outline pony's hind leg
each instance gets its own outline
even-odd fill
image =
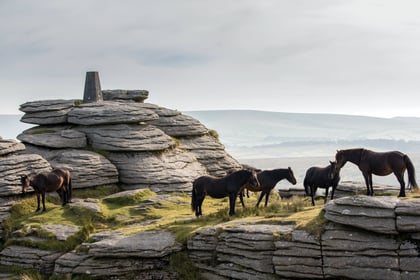
[[[237,194],[233,193],[234,194],[229,194],[229,205],[230,203],[229,215],[231,216],[235,215],[235,205]]]
[[[264,196],[265,194],[266,196],[265,190],[262,190],[257,202],[256,207],[258,208],[260,203]]]
[[[400,184],[400,191],[398,197],[404,197],[406,196],[405,191],[405,183],[403,175],[398,176],[395,174]]]

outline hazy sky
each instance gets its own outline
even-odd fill
[[[46,0],[40,1],[0,0],[0,87],[1,93],[0,114],[17,113],[20,104],[31,100],[83,98],[85,71],[99,71],[103,89],[145,89],[150,91],[148,102],[183,111],[210,109],[251,109],[290,112],[315,112],[383,116],[420,116],[420,0],[360,0],[271,0],[212,0],[207,1],[191,0],[115,1],[93,0]]]

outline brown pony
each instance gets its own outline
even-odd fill
[[[372,174],[381,176],[385,176],[394,173],[400,184],[400,188],[399,197],[405,197],[405,187],[404,174],[406,169],[408,174],[409,187],[418,188],[415,177],[415,169],[411,161],[408,156],[398,151],[382,152],[376,152],[365,149],[359,148],[357,149],[338,150],[336,154],[337,167],[340,169],[348,160],[359,167],[364,177],[367,189],[367,195],[373,196],[373,191]]]
[[[257,192],[262,191],[257,202],[256,206],[257,208],[265,195],[265,208],[268,204],[269,196],[271,191],[276,185],[279,182],[283,179],[287,179],[291,184],[295,185],[297,182],[292,169],[289,167],[284,169],[278,168],[279,169],[267,170],[261,171],[257,173],[257,178],[259,182],[259,185],[255,186],[247,184],[243,187],[253,192]],[[242,206],[245,207],[243,199],[243,192],[239,193]]]
[[[70,170],[56,168],[49,172],[35,174],[27,176],[21,176],[22,194],[24,194],[26,189],[31,186],[34,190],[36,194],[37,198],[37,207],[36,211],[40,211],[40,196],[42,197],[43,211],[46,211],[45,202],[45,192],[51,192],[56,191],[59,195],[62,200],[62,204],[63,206],[70,202],[71,202],[72,191]]]

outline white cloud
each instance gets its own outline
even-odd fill
[[[175,1],[167,0],[145,1],[40,1],[6,0],[0,2],[0,58],[2,62],[0,69],[2,91],[12,98],[2,105],[1,112],[15,112],[21,100],[82,97],[85,71],[99,70],[103,88],[140,88],[150,90],[150,102],[180,110],[236,108],[302,112],[353,113],[385,115],[419,114],[415,108],[407,109],[418,101],[420,56],[418,52],[420,41],[418,9],[420,2],[407,0],[401,1],[288,0],[278,1]]]

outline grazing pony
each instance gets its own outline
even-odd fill
[[[46,211],[45,202],[45,192],[51,192],[56,191],[59,195],[62,200],[62,204],[63,206],[70,202],[71,202],[72,191],[71,180],[71,175],[69,170],[56,168],[50,172],[40,173],[32,175],[26,176],[21,176],[20,180],[22,185],[22,194],[24,194],[26,189],[31,186],[34,190],[36,194],[37,198],[37,207],[36,211],[40,211],[40,196],[42,197],[43,211]]]
[[[256,205],[257,208],[265,195],[265,207],[267,206],[271,190],[275,187],[277,183],[283,179],[287,179],[291,184],[295,185],[297,181],[291,168],[289,167],[286,169],[279,169],[267,170],[261,171],[257,173],[257,177],[260,185],[256,187],[249,184],[245,185],[245,188],[253,192],[257,192],[262,191]],[[243,207],[245,207],[243,199],[243,193],[240,193],[240,200]]]
[[[323,167],[310,167],[307,171],[304,180],[304,186],[306,195],[310,195],[312,199],[312,205],[315,206],[315,203],[314,199],[317,188],[326,188],[324,200],[324,204],[326,203],[328,196],[329,187],[332,186],[331,200],[333,200],[335,190],[338,184],[340,179],[339,172],[340,171],[335,160],[334,162],[330,161],[330,165]]]
[[[385,176],[394,173],[400,185],[399,197],[405,197],[405,185],[404,176],[405,170],[407,170],[409,187],[418,188],[415,177],[415,169],[413,164],[407,155],[398,151],[382,152],[376,152],[361,148],[354,149],[340,150],[336,152],[336,159],[338,167],[341,168],[349,161],[358,166],[364,177],[367,189],[367,195],[373,196],[373,189],[372,174],[380,176]]]
[[[192,209],[197,217],[202,216],[202,209],[201,209],[203,201],[206,195],[209,195],[214,198],[223,198],[227,196],[229,197],[229,203],[230,207],[229,214],[231,216],[235,214],[235,204],[237,196],[245,184],[249,184],[255,187],[259,185],[257,177],[254,171],[243,169],[232,173],[222,178],[217,178],[209,176],[202,176],[198,178],[193,182],[192,195],[192,201],[191,203]]]

